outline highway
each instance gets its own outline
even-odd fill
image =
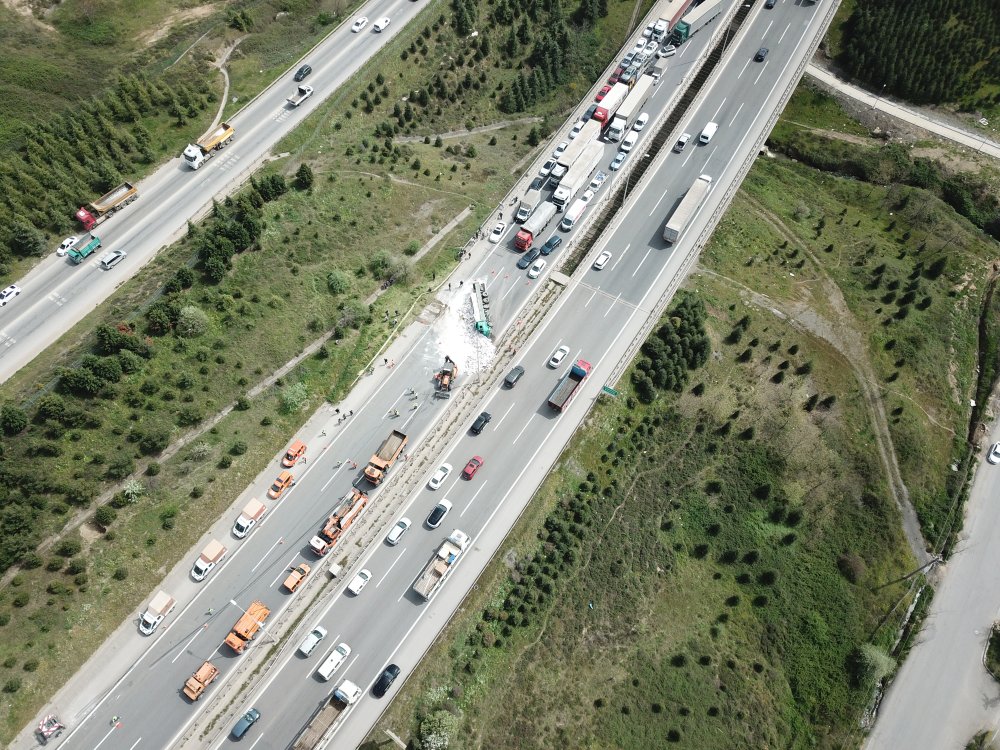
[[[297,84],[291,79],[297,65],[228,121],[237,131],[232,143],[197,171],[193,171],[177,156],[139,184],[139,199],[94,229],[104,246],[79,266],[54,254],[42,260],[19,284],[23,293],[0,311],[0,382],[4,382],[99,305],[143,265],[185,233],[188,220],[209,209],[213,197],[220,198],[235,189],[285,135],[355,73],[424,7],[409,0],[376,0],[358,10],[358,15],[367,15],[372,22],[384,15],[393,19],[385,33],[373,33],[371,24],[359,34],[350,33],[351,18],[304,58],[314,69],[305,82],[315,87],[314,96],[294,110],[286,105],[286,98],[295,93]],[[99,259],[112,249],[126,249],[128,258],[108,272],[99,268]],[[192,143],[203,134],[191,132]],[[82,236],[82,226],[72,232]]]
[[[346,676],[367,689],[390,659],[404,668],[389,697],[398,689],[511,527],[664,292],[673,289],[687,271],[693,243],[767,125],[770,116],[824,24],[814,5],[780,2],[771,12],[755,8],[710,89],[682,128],[695,136],[709,120],[720,124],[719,132],[708,146],[691,145],[681,154],[661,153],[618,223],[613,223],[602,245],[614,254],[604,271],[581,267],[518,358],[527,371],[514,390],[491,388],[482,405],[494,418],[479,437],[463,431],[439,458],[456,468],[442,489],[414,491],[392,514],[376,488],[367,514],[377,513],[386,530],[402,514],[414,523],[396,548],[376,542],[346,576],[363,566],[374,572],[372,583],[357,597],[338,593],[323,610],[304,618],[279,659],[280,668],[267,673],[240,707],[257,706],[263,717],[244,741],[263,748],[288,746],[335,685]],[[224,672],[206,695],[222,692],[240,659],[221,643],[241,610],[258,597],[272,608],[271,623],[295,597],[279,587],[290,566],[303,560],[316,565],[312,577],[327,575],[307,543],[357,476],[366,458],[393,428],[411,435],[408,453],[416,452],[450,402],[432,399],[433,377],[444,357],[434,325],[426,328],[391,371],[379,369],[381,381],[364,404],[359,403],[347,428],[324,440],[317,434],[299,436],[310,444],[309,462],[295,469],[298,483],[278,501],[267,501],[269,513],[245,541],[236,540],[228,531],[236,515],[222,519],[209,533],[231,549],[224,564],[199,585],[187,576],[195,555],[169,573],[162,587],[178,598],[178,608],[148,640],[131,629],[126,644],[110,641],[101,649],[135,651],[139,657],[127,668],[60,709],[71,730],[59,744],[68,748],[155,748],[175,746],[198,715],[180,693],[184,680],[207,658]],[[512,324],[527,298],[546,278],[530,284],[514,266],[510,231],[502,244],[491,247],[470,277],[487,281],[499,329]],[[475,541],[441,594],[427,604],[409,590],[414,578],[453,527],[468,532]],[[714,187],[694,226],[671,248],[660,239],[665,219],[695,178],[704,172],[714,176]],[[561,372],[578,356],[591,361],[595,369],[566,413],[556,414],[545,403]],[[683,45],[646,108],[653,120],[713,31],[705,30]],[[336,746],[353,747],[363,739],[388,702],[368,695],[349,711],[337,730]],[[312,674],[340,640],[351,644],[353,654],[328,684]],[[301,637],[318,622],[331,633],[309,659],[294,654]],[[423,527],[428,511],[443,497],[455,506],[437,531]],[[261,498],[278,470],[277,460],[240,499]],[[229,722],[190,742],[213,747],[228,743]],[[461,480],[458,473],[473,454],[483,455],[486,463],[472,481]],[[314,87],[337,64],[311,54]],[[237,144],[190,178],[202,180],[236,154]],[[545,366],[551,352],[565,343],[571,352],[558,371]],[[454,311],[466,300],[466,288],[440,295]],[[751,61],[759,46],[769,46],[771,55],[761,64]],[[629,158],[643,158],[650,125]],[[417,389],[416,411],[409,411],[408,388]],[[123,221],[148,195],[107,224]],[[359,470],[349,470],[344,458],[357,460]],[[254,649],[266,647],[267,636],[259,636]],[[289,94],[281,87],[272,106]],[[609,144],[605,152],[609,163],[616,147]],[[333,551],[332,560],[355,549]],[[370,19],[384,11],[365,9]],[[347,45],[334,56],[352,53]]]

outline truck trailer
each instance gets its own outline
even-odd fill
[[[341,715],[350,706],[357,702],[363,694],[362,688],[348,680],[344,680],[333,692],[328,700],[323,703],[296,740],[292,750],[314,750],[321,745],[330,730]]]
[[[78,209],[75,216],[81,223],[84,229],[88,232],[111,216],[118,210],[129,204],[138,198],[138,189],[130,183],[124,182],[87,206]]]
[[[725,0],[705,0],[701,4],[695,7],[675,25],[671,34],[671,42],[675,45],[680,45],[721,14],[725,8]]]
[[[618,109],[606,132],[606,138],[611,141],[619,141],[635,122],[647,100],[655,82],[651,75],[642,75],[632,90]]]
[[[687,225],[702,204],[710,189],[712,178],[704,174],[699,176],[670,217],[664,228],[663,237],[666,241],[672,243],[676,242]]]
[[[369,482],[375,485],[379,484],[402,453],[408,442],[407,435],[397,430],[393,430],[391,434],[385,439],[377,451],[372,456],[364,472]]]
[[[563,411],[567,408],[583,381],[590,374],[592,364],[580,358],[561,378],[549,396],[548,405],[559,411]]]
[[[573,166],[569,170],[552,196],[551,201],[561,212],[579,190],[589,183],[591,175],[603,159],[604,145],[598,141],[594,141],[587,148]]]
[[[522,252],[530,248],[534,238],[538,236],[556,214],[557,208],[555,204],[550,201],[545,201],[535,211],[516,234],[514,243],[516,249]]]
[[[599,107],[595,111],[592,120],[601,124],[599,126],[602,133],[607,128],[618,109],[630,92],[630,87],[626,84],[620,83],[616,83],[608,93],[602,100]]]
[[[455,529],[436,551],[434,555],[413,584],[413,590],[425,600],[429,600],[434,593],[444,582],[454,567],[458,559],[467,547],[470,540],[469,536],[459,529]]]
[[[223,122],[212,131],[194,144],[190,144],[184,149],[183,157],[186,162],[193,170],[197,170],[208,160],[230,143],[234,136],[234,128],[227,123]]]

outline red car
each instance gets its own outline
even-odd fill
[[[462,476],[464,479],[471,480],[484,463],[484,459],[480,456],[477,455],[470,459],[463,471]]]
[[[596,96],[595,99],[596,102],[601,102],[603,99],[612,88],[612,85],[605,85],[599,92]]]

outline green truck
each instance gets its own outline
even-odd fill
[[[101,240],[95,235],[89,233],[82,236],[67,252],[67,256],[76,264],[80,264],[83,260],[91,255],[102,246]]]

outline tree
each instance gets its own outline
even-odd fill
[[[13,254],[25,257],[42,255],[45,249],[45,239],[43,234],[28,222],[20,218],[14,218],[10,224],[7,244]]]
[[[198,307],[194,305],[185,305],[180,311],[176,328],[178,335],[185,338],[194,338],[200,336],[207,330],[209,322],[206,313]]]
[[[294,413],[299,411],[305,403],[308,397],[308,391],[304,383],[300,382],[284,387],[281,398],[283,410],[287,413]]]
[[[0,410],[0,428],[6,435],[11,436],[18,434],[27,428],[29,422],[27,414],[21,409],[11,404],[6,404]]]
[[[309,165],[303,162],[298,169],[295,176],[297,187],[301,190],[307,190],[312,187],[314,180],[314,175],[313,171]]]

